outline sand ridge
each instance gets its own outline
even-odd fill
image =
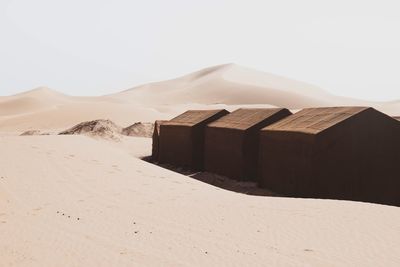
[[[153,122],[159,119],[169,119],[188,109],[217,109],[224,108],[231,111],[239,107],[283,107],[295,110],[307,107],[348,105],[371,106],[392,116],[400,116],[400,102],[396,101],[386,102],[370,102],[335,96],[316,86],[233,64],[225,64],[204,69],[175,79],[147,84],[117,93],[103,96],[91,97],[85,97],[69,96],[48,88],[42,87],[23,93],[11,96],[0,96],[0,132],[56,129],[60,131],[84,121],[89,121],[99,119],[108,119],[123,127],[127,127],[135,122]]]
[[[153,132],[154,124],[152,123],[145,123],[137,122],[125,128],[119,126],[110,120],[104,120],[100,119],[98,120],[88,121],[80,123],[66,130],[60,132],[59,135],[77,135],[81,134],[88,135],[94,137],[104,138],[116,140],[119,140],[122,135],[126,136],[147,137],[151,137]]]

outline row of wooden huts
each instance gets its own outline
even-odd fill
[[[195,170],[212,172],[238,180],[258,182],[260,186],[287,196],[339,199],[363,201],[400,206],[400,122],[372,108],[366,107],[329,107],[325,108],[307,108],[293,114],[287,109],[282,108],[264,109],[239,109],[231,113],[225,110],[190,110],[168,121],[157,121],[153,137],[153,160]]]

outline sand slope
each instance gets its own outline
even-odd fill
[[[47,88],[39,88],[37,89],[13,96],[4,97],[0,97],[0,132],[18,132],[30,130],[44,130],[56,132],[64,130],[84,121],[89,121],[99,119],[110,119],[122,126],[126,127],[136,122],[145,121],[151,121],[159,117],[164,118],[171,115],[161,113],[150,107],[146,107],[139,105],[134,102],[123,102],[117,99],[106,97],[78,97],[68,96]]]
[[[142,99],[148,103],[169,104],[195,103],[208,104],[219,103],[232,105],[245,104],[267,104],[275,106],[280,106],[295,109],[307,106],[324,105],[334,105],[340,103],[346,104],[353,103],[360,103],[361,101],[353,100],[334,96],[313,85],[267,73],[254,70],[233,64],[226,64],[218,66],[207,68],[191,74],[172,80],[149,84],[141,86],[113,95],[118,98],[138,98]]]
[[[126,137],[124,146],[116,146],[111,142],[99,141],[82,136],[35,136],[31,137],[0,137],[0,252],[1,266],[375,266],[400,266],[400,208],[342,201],[294,199],[250,196],[226,191],[147,163],[136,158],[150,152],[150,139]]]
[[[302,82],[250,69],[233,64],[227,64],[208,68],[171,80],[148,84],[111,95],[95,97],[80,97],[68,96],[44,87],[39,88],[20,94],[12,96],[0,96],[0,132],[19,133],[30,130],[60,131],[84,121],[89,121],[99,119],[108,119],[123,127],[130,125],[136,122],[152,122],[158,119],[168,119],[188,109],[225,108],[229,110],[233,110],[239,107],[284,107],[292,109],[298,109],[306,107],[319,106],[354,105],[372,106],[386,112],[390,115],[400,115],[400,102],[375,103],[334,96],[315,86]]]

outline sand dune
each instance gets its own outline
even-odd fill
[[[153,123],[144,123],[138,122],[125,128],[119,126],[113,122],[109,120],[103,120],[99,119],[101,120],[96,120],[83,122],[76,125],[70,128],[59,133],[61,135],[88,135],[93,137],[106,138],[115,140],[119,140],[122,136],[122,135],[127,136],[146,137],[151,138],[154,126]]]
[[[29,130],[27,131],[26,131],[20,134],[20,136],[27,136],[42,135],[49,135],[49,133],[43,132],[42,132],[39,130]]]
[[[230,105],[247,104],[266,104],[294,109],[310,106],[321,105],[330,105],[362,103],[363,101],[334,96],[313,85],[279,76],[250,69],[233,64],[227,64],[209,68],[172,80],[144,85],[113,95],[118,98],[140,98],[147,103],[170,104],[194,103],[203,104],[226,104]]]
[[[149,138],[153,136],[154,123],[145,123],[137,122],[127,127],[123,128],[121,134],[128,136],[141,137],[147,137]]]
[[[158,111],[153,108],[139,105],[133,102],[122,102],[117,99],[106,97],[76,97],[63,95],[49,89],[38,89],[26,93],[13,96],[4,97],[0,97],[0,132],[19,132],[31,130],[43,130],[55,133],[66,129],[84,121],[88,121],[100,119],[109,119],[122,126],[126,127],[140,121],[152,121],[157,117],[165,118],[171,116]]]
[[[117,125],[113,122],[109,120],[96,120],[90,121],[80,123],[76,125],[71,128],[66,130],[59,133],[61,135],[79,135],[83,134],[88,135],[95,137],[100,137],[104,138],[117,139],[122,130],[122,128]]]
[[[0,97],[0,131],[4,132],[23,131],[39,129],[49,131],[54,129],[60,131],[84,121],[89,121],[99,119],[109,119],[122,126],[126,127],[136,122],[152,122],[158,119],[169,119],[189,108],[205,109],[210,108],[224,108],[231,110],[240,107],[285,107],[294,110],[306,107],[321,106],[353,105],[372,106],[393,116],[400,115],[400,102],[374,103],[341,97],[333,96],[322,89],[309,84],[231,64],[227,64],[208,68],[171,80],[148,84],[114,94],[96,97],[82,97],[68,96],[44,87],[39,88],[17,95]]]
[[[59,105],[64,104],[68,102],[68,97],[62,94],[50,89],[46,88],[38,88],[23,93],[12,96],[4,97],[0,97],[0,116],[8,116],[23,115],[46,110],[50,110],[55,108]]]

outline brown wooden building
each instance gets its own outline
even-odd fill
[[[264,127],[285,118],[291,114],[290,110],[279,108],[273,108],[269,109],[239,109],[211,123],[206,127],[205,150],[205,171],[208,171],[239,180],[256,181],[259,143],[259,130]]]
[[[159,150],[158,159],[160,163],[164,163],[195,170],[203,170],[204,146],[204,136],[205,126],[209,123],[216,120],[230,112],[223,109],[221,110],[190,110],[168,121],[164,122],[160,125],[159,144]]]
[[[261,180],[261,185],[271,190],[288,196],[353,200],[395,205],[400,206],[400,122],[372,108],[362,107],[335,107],[333,108],[311,108],[303,110],[261,130],[259,164]]]

